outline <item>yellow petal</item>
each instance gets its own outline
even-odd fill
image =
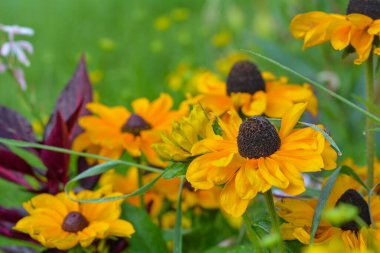
[[[228,214],[235,217],[240,217],[245,212],[250,201],[251,200],[245,200],[239,197],[239,196],[236,191],[235,184],[235,178],[232,178],[224,187],[221,193],[220,198],[220,203],[223,210]]]
[[[290,109],[284,116],[281,123],[281,128],[279,134],[281,138],[285,138],[292,130],[297,123],[305,109],[307,104],[305,103],[299,103],[290,108]]]

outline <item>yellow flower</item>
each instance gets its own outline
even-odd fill
[[[180,63],[176,68],[176,70],[168,76],[168,86],[172,89],[176,91],[177,91],[182,88],[185,84],[186,80],[186,75],[189,71],[190,73],[190,67],[188,64],[184,63]]]
[[[188,181],[197,189],[209,189],[215,186],[224,185],[220,197],[220,205],[227,214],[234,216],[241,216],[245,211],[250,201],[260,192],[265,192],[274,186],[291,195],[296,195],[304,192],[305,188],[301,172],[319,171],[326,166],[322,152],[326,149],[325,140],[321,133],[310,128],[293,129],[307,106],[303,102],[292,107],[284,116],[281,123],[281,128],[279,133],[267,119],[261,116],[252,117],[242,123],[242,121],[236,112],[231,111],[224,119],[226,121],[217,120],[222,130],[222,136],[216,135],[212,138],[205,139],[195,144],[191,150],[194,155],[200,155],[190,163],[186,176]],[[331,148],[328,144],[327,148]]]
[[[54,196],[50,194],[41,194],[24,203],[24,207],[29,215],[18,221],[14,229],[28,234],[47,248],[57,248],[61,250],[67,250],[73,248],[79,243],[83,247],[87,247],[96,239],[101,239],[112,236],[125,237],[130,237],[134,232],[133,226],[128,222],[119,218],[121,213],[121,200],[117,201],[98,203],[79,203],[70,200],[65,193],[60,193]],[[109,188],[103,188],[94,192],[86,190],[79,193],[76,197],[79,199],[84,199],[117,196],[121,194],[115,193],[110,193]]]
[[[102,50],[107,51],[112,51],[114,50],[116,46],[114,41],[110,38],[101,38],[98,43],[99,46]]]
[[[176,221],[176,212],[172,211],[166,212],[168,213],[163,214],[161,221],[161,227],[165,229],[169,229],[174,228]],[[184,216],[182,216],[182,228],[186,229],[191,228],[191,223],[192,223],[190,219]]]
[[[189,17],[189,10],[185,8],[176,8],[172,10],[171,15],[172,18],[177,21],[183,21],[188,19]]]
[[[265,72],[262,74],[254,64],[248,61],[239,61],[233,66],[227,78],[227,84],[220,80],[217,76],[210,72],[205,72],[197,81],[197,87],[200,94],[193,98],[189,99],[189,103],[200,103],[208,110],[219,116],[232,109],[239,110],[246,116],[260,115],[264,114],[269,117],[282,117],[295,103],[305,102],[309,103],[307,109],[315,116],[317,113],[317,100],[310,85],[306,84],[302,86],[299,85],[289,84],[287,78],[283,77],[278,79],[270,73]]]
[[[79,121],[80,126],[86,131],[77,137],[73,145],[73,149],[79,151],[85,150],[88,152],[97,154],[114,159],[118,159],[125,150],[133,157],[145,156],[150,164],[161,166],[166,166],[152,148],[152,144],[156,143],[161,141],[160,132],[169,128],[174,120],[179,118],[182,114],[180,111],[170,111],[173,103],[172,98],[166,94],[162,94],[159,98],[152,102],[145,98],[138,99],[132,102],[133,113],[128,111],[125,107],[119,106],[111,108],[101,104],[93,103],[88,103],[87,108],[96,115],[87,116],[83,116]]]
[[[305,200],[297,199],[285,198],[275,204],[279,208],[278,215],[286,221],[281,227],[282,235],[285,240],[298,240],[304,244],[308,244],[310,239],[312,220],[317,203],[316,199]],[[371,222],[368,211],[370,208],[375,224],[379,224],[380,218],[379,206],[380,204],[380,197],[376,195],[371,198],[371,204],[369,208],[367,203],[359,194],[356,190],[360,187],[359,183],[347,175],[340,175],[337,179],[327,202],[326,209],[334,208],[339,203],[346,203],[356,205],[359,209],[359,215],[369,226]],[[321,222],[318,228],[314,241],[317,243],[323,243],[328,241],[335,237],[339,237],[346,245],[352,249],[357,249],[366,248],[367,242],[363,231],[359,229],[358,225],[354,222],[344,224],[339,227],[335,227],[322,218]]]
[[[374,44],[375,36],[380,36],[380,2],[373,0],[367,1],[351,0],[347,11],[348,15],[332,14],[316,11],[295,15],[290,25],[290,30],[295,38],[304,40],[304,48],[306,48],[321,44],[325,42],[330,41],[332,47],[336,50],[342,50],[346,48],[351,47],[355,50],[358,57],[354,62],[356,64],[361,64],[368,59]],[[375,48],[373,52],[380,55],[380,48]]]
[[[102,71],[100,70],[94,70],[89,73],[89,77],[92,85],[93,84],[94,85],[102,81],[104,77],[104,75]]]
[[[226,31],[215,34],[212,38],[212,42],[213,46],[218,48],[223,47],[227,45],[231,42],[231,34],[228,32]]]
[[[213,135],[213,131],[211,122],[207,115],[203,109],[200,105],[195,105],[192,110],[187,117],[182,118],[179,122],[174,122],[171,130],[168,134],[163,133],[162,136],[163,143],[159,143],[152,145],[156,151],[163,159],[173,161],[184,161],[193,155],[191,152],[192,147],[201,139],[205,138],[209,136]]]
[[[167,30],[170,26],[171,25],[171,21],[169,17],[165,16],[161,16],[156,19],[155,18],[154,25],[155,29],[159,31],[163,31]]]
[[[346,165],[354,170],[364,181],[367,180],[367,175],[368,171],[367,170],[367,166],[360,166],[355,163],[352,158],[348,158],[343,161],[343,165]],[[374,157],[374,182],[380,182],[380,160],[376,157]]]

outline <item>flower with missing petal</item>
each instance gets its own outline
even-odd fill
[[[341,50],[346,49],[355,51],[358,57],[354,62],[356,64],[361,64],[367,60],[372,50],[375,54],[380,55],[380,48],[376,48],[376,40],[380,35],[380,2],[377,0],[350,0],[346,15],[332,14],[316,11],[300,14],[294,17],[290,25],[290,29],[294,38],[304,40],[304,48],[306,48],[321,44],[325,42],[330,41],[332,47],[336,50]]]
[[[210,72],[204,72],[197,80],[197,88],[200,95],[194,97],[189,99],[188,103],[192,104],[199,103],[207,110],[212,112],[219,116],[233,109],[241,112],[247,116],[265,115],[269,117],[282,117],[286,111],[290,109],[294,104],[304,102],[308,103],[307,109],[315,116],[317,113],[317,100],[311,88],[308,84],[300,85],[289,84],[287,78],[283,77],[278,79],[270,73],[261,73],[257,66],[248,60],[244,60],[238,62],[233,65],[227,78],[226,83],[219,79],[219,77]]]
[[[24,203],[24,207],[29,215],[18,221],[14,229],[28,234],[47,248],[56,248],[62,250],[67,250],[75,247],[78,243],[83,247],[88,247],[96,239],[103,239],[110,236],[129,237],[134,233],[134,227],[128,222],[119,218],[121,214],[121,204],[122,200],[116,201],[97,203],[80,203],[70,200],[65,193],[60,193],[56,195],[46,194],[41,194]],[[94,192],[86,190],[76,195],[77,199],[90,199],[94,198],[120,196],[120,193],[110,193],[110,188],[106,187]]]
[[[318,200],[314,199],[305,200],[288,198],[284,198],[275,204],[279,208],[278,215],[287,222],[280,226],[284,240],[297,240],[304,244],[309,244],[313,217]],[[368,205],[366,199],[356,190],[361,186],[353,179],[346,175],[340,175],[337,179],[335,183],[326,205],[326,209],[333,208],[341,203],[351,204],[358,208],[360,217],[367,225],[371,225],[371,221],[369,211],[369,207],[374,221],[378,227],[380,220],[379,204],[380,206],[380,196],[372,196],[370,208]],[[354,221],[345,222],[339,226],[334,226],[328,221],[322,218],[317,230],[314,240],[317,243],[325,243],[335,237],[340,238],[346,246],[352,249],[362,249],[367,247],[368,242],[366,238],[366,229],[361,227]]]
[[[301,172],[319,171],[324,168],[329,169],[325,164],[335,164],[325,159],[336,159],[336,157],[323,157],[324,149],[331,149],[330,145],[326,145],[326,141],[321,133],[309,127],[307,128],[294,129],[307,104],[300,103],[292,107],[283,117],[280,132],[263,116],[252,117],[243,122],[235,111],[230,112],[223,120],[217,120],[222,130],[222,136],[216,135],[212,138],[204,139],[193,146],[192,153],[199,156],[190,163],[186,176],[188,181],[197,189],[207,189],[222,185],[223,189],[220,196],[220,204],[225,212],[233,216],[242,216],[251,200],[259,193],[266,192],[274,186],[291,195],[296,195],[305,191],[304,181]]]
[[[129,112],[126,108],[121,106],[111,107],[96,103],[90,103],[86,106],[94,115],[81,117],[79,121],[80,126],[86,131],[78,136],[73,145],[73,149],[79,151],[85,150],[88,152],[115,159],[119,158],[125,150],[133,157],[140,157],[144,155],[149,163],[158,166],[165,166],[165,163],[161,160],[153,149],[151,145],[161,141],[160,133],[165,130],[169,130],[173,121],[181,117],[182,112],[178,111],[172,111],[171,108],[173,104],[172,98],[167,94],[162,94],[159,98],[152,102],[145,98],[138,99],[132,102],[133,112]]]

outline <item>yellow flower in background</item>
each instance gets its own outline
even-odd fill
[[[351,168],[365,181],[367,180],[367,175],[368,171],[366,166],[360,166],[356,164],[352,158],[348,158],[343,161],[343,165],[346,165]],[[374,182],[380,182],[380,160],[376,157],[374,157]]]
[[[102,50],[111,52],[112,51],[116,48],[115,42],[110,38],[101,38],[98,43],[99,46]]]
[[[172,90],[177,91],[182,88],[184,88],[186,80],[187,73],[191,71],[189,65],[185,63],[180,63],[176,68],[176,70],[167,77],[168,85]]]
[[[284,116],[281,123],[281,128],[278,133],[275,128],[266,118],[259,116],[250,118],[243,122],[236,112],[232,111],[223,120],[217,120],[223,132],[221,136],[205,139],[195,144],[192,148],[192,153],[199,156],[190,163],[186,176],[191,185],[197,189],[210,189],[215,186],[224,185],[220,197],[220,205],[227,214],[234,216],[241,216],[245,211],[250,201],[260,192],[265,192],[274,186],[291,195],[297,195],[305,191],[303,178],[300,172],[308,172],[319,171],[326,166],[323,154],[324,148],[332,149],[329,145],[325,145],[326,141],[321,133],[310,128],[293,129],[306,108],[306,104],[300,103],[292,107]]]
[[[170,229],[175,227],[176,219],[176,212],[172,211],[171,211],[164,213],[161,220],[160,225],[163,229]],[[182,223],[182,228],[187,229],[191,228],[192,223],[190,219],[185,216],[182,216],[182,220],[181,225]]]
[[[224,76],[227,76],[229,72],[235,63],[241,61],[245,61],[249,60],[249,56],[241,52],[234,52],[229,54],[228,55],[223,57],[216,60],[215,65],[216,69]]]
[[[91,82],[91,84],[95,85],[102,81],[104,77],[104,75],[102,71],[98,69],[98,70],[91,71],[89,74],[89,78]]]
[[[180,121],[173,123],[171,131],[167,133],[162,133],[162,138],[163,142],[154,144],[153,146],[156,151],[163,159],[173,161],[184,161],[193,156],[191,150],[194,145],[202,139],[215,135],[212,127],[212,123],[208,116],[204,110],[200,105],[195,105],[192,110],[187,117],[182,118]]]
[[[232,39],[231,33],[226,31],[225,31],[215,34],[212,38],[212,45],[215,47],[219,48],[224,47],[230,43]]]
[[[158,31],[164,31],[168,29],[171,25],[171,22],[170,17],[166,16],[161,16],[157,18],[156,18],[154,22],[154,28]]]
[[[278,215],[287,222],[280,226],[284,240],[297,240],[304,244],[308,244],[310,239],[312,220],[317,203],[317,199],[304,200],[288,198],[284,198],[275,204],[279,208]],[[371,201],[371,206],[369,207],[366,201],[356,190],[360,188],[360,184],[350,177],[346,175],[340,175],[337,179],[335,183],[326,205],[326,210],[333,208],[339,203],[346,203],[354,205],[359,208],[359,215],[369,226],[371,222],[368,209],[370,208],[376,226],[380,221],[380,195],[372,196]],[[325,243],[336,237],[340,238],[346,246],[352,249],[358,249],[367,248],[368,241],[364,240],[366,232],[359,228],[359,226],[354,222],[345,223],[339,227],[335,227],[323,218],[322,218],[315,237],[315,243]]]
[[[188,9],[186,8],[176,8],[172,10],[171,15],[172,19],[178,21],[184,21],[188,19],[190,14]]]
[[[189,99],[188,104],[200,103],[207,110],[212,112],[219,116],[232,109],[240,111],[247,116],[264,115],[278,118],[282,117],[295,103],[308,102],[307,110],[311,112],[314,117],[317,113],[317,100],[310,85],[306,84],[302,86],[293,84],[289,84],[287,78],[283,77],[278,79],[270,73],[266,72],[262,74],[255,64],[249,61],[241,61],[234,64],[227,78],[226,84],[217,76],[210,72],[205,72],[199,76],[196,83],[199,95]]]
[[[325,42],[330,41],[332,47],[336,50],[342,50],[351,47],[356,51],[357,59],[353,62],[356,64],[361,64],[367,60],[374,46],[374,41],[375,37],[380,35],[380,3],[376,0],[363,1],[359,0],[351,0],[347,10],[347,15],[332,14],[316,11],[300,14],[294,17],[290,25],[290,30],[295,38],[304,40],[304,48],[306,48],[321,44]],[[380,56],[380,48],[376,48],[372,51],[376,54]]]
[[[79,121],[80,126],[84,129],[84,133],[78,136],[74,142],[73,149],[79,151],[85,150],[88,152],[97,154],[114,159],[118,159],[125,150],[133,157],[139,157],[144,155],[149,163],[158,166],[165,166],[165,164],[158,156],[151,146],[153,144],[161,141],[160,132],[170,129],[172,122],[182,116],[182,112],[171,110],[173,103],[172,98],[167,94],[161,94],[160,97],[152,102],[145,98],[136,99],[132,103],[133,112],[129,112],[126,108],[121,106],[111,107],[96,103],[88,103],[87,108],[95,115],[87,116],[83,116]]]
[[[83,247],[88,247],[96,239],[102,239],[113,236],[124,237],[130,237],[134,232],[133,226],[128,222],[119,218],[121,213],[121,200],[117,201],[97,203],[80,203],[71,201],[65,193],[60,193],[54,196],[50,194],[41,194],[24,203],[24,207],[28,213],[27,216],[18,221],[14,229],[28,234],[47,248],[56,248],[62,250],[67,250],[75,247],[78,243]],[[109,188],[102,188],[97,191],[92,192],[87,190],[80,192],[75,196],[79,199],[85,199],[117,196],[121,194],[117,193],[111,193]]]
[[[125,174],[117,173],[113,170],[103,173],[99,180],[99,186],[108,186],[112,188],[114,192],[119,192],[123,194],[127,194],[131,193],[139,188],[138,183],[138,169],[134,167],[130,167]],[[164,195],[160,192],[155,190],[155,185],[150,190],[144,194],[145,209],[146,207],[148,212],[152,217],[156,217],[158,215],[162,208],[164,200]],[[140,207],[140,196],[135,196],[124,199],[125,201],[135,206]],[[143,176],[143,183],[149,183],[153,178],[150,177],[151,174],[155,177],[159,175],[156,173],[151,173]],[[166,179],[160,179],[158,183]]]

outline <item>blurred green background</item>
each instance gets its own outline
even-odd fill
[[[209,0],[179,1],[131,0],[127,1],[113,0],[51,0],[1,0],[0,5],[1,12],[0,23],[10,25],[15,24],[32,28],[36,31],[33,37],[16,37],[29,40],[33,43],[35,52],[30,58],[31,66],[25,70],[28,84],[27,93],[44,118],[48,117],[60,92],[71,76],[82,53],[86,55],[88,66],[95,89],[101,102],[110,105],[128,105],[133,99],[144,96],[154,100],[162,91],[174,95],[177,105],[183,97],[183,92],[171,89],[168,85],[168,76],[175,71],[179,64],[184,63],[196,68],[207,68],[215,71],[215,61],[231,53],[239,52],[243,49],[255,51],[272,58],[293,69],[313,79],[323,82],[331,89],[352,100],[354,96],[362,96],[364,92],[363,66],[356,66],[351,63],[352,59],[342,61],[340,52],[333,51],[328,44],[302,51],[302,42],[292,38],[289,31],[289,23],[295,14],[313,10],[323,10],[329,12],[344,13],[348,1],[288,0],[248,1],[244,0]],[[345,157],[352,156],[359,162],[364,162],[364,140],[363,135],[364,117],[345,105],[321,92],[316,91],[320,100],[318,122],[323,123],[341,148]],[[8,75],[0,75],[0,104],[12,107],[32,121],[32,116],[21,98],[18,87]],[[262,70],[268,70],[278,75],[287,74],[293,83],[303,83],[303,81],[259,59],[252,58]],[[1,201],[8,206],[16,206],[28,196],[22,196],[15,202],[12,186],[9,191],[2,191]]]

